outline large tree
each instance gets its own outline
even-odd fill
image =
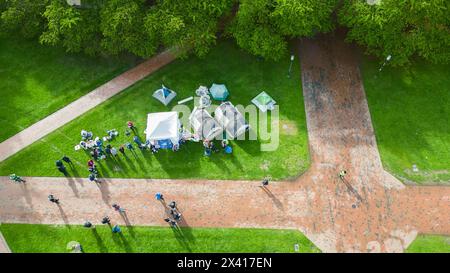
[[[159,44],[159,41],[150,36],[147,32],[144,25],[144,19],[146,15],[147,8],[145,0],[109,0],[104,6],[101,11],[101,30],[104,37],[102,41],[102,47],[111,53],[116,54],[123,51],[128,51],[136,55],[143,57],[147,57],[153,55],[158,48]]]
[[[33,38],[39,36],[42,32],[45,25],[45,21],[41,14],[44,12],[45,8],[49,1],[47,0],[0,0],[0,32],[4,33],[17,33],[27,38]]]
[[[84,52],[91,55],[95,54],[101,51],[100,44],[100,30],[99,7],[94,5],[85,8],[70,6],[63,0],[51,0],[50,4],[47,6],[43,15],[47,21],[47,25],[45,30],[40,37],[40,42],[44,44],[53,45],[61,45],[69,52]]]
[[[254,54],[270,59],[278,59],[287,53],[287,39],[297,37],[311,36],[319,32],[326,32],[333,29],[333,21],[331,17],[336,5],[337,0],[240,0],[239,8],[230,28],[230,33],[236,40],[239,46]]]
[[[392,64],[406,64],[416,55],[434,63],[450,63],[450,1],[446,0],[381,0],[369,2],[361,0],[345,1],[339,13],[339,22],[349,28],[347,39],[367,47],[368,53],[384,58],[390,55]]]
[[[234,0],[217,0],[213,1],[207,0],[158,0],[152,8],[146,18],[145,25],[148,35],[153,39],[160,40],[165,47],[177,47],[182,51],[192,50],[197,56],[204,56],[215,43],[220,20],[230,12]]]

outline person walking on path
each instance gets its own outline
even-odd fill
[[[268,178],[264,178],[261,183],[262,187],[267,187],[269,184],[269,179]]]
[[[59,199],[55,198],[54,195],[50,194],[48,197],[48,200],[53,203],[58,204],[59,204]]]
[[[11,180],[15,182],[21,182],[25,183],[25,180],[21,177],[15,174],[12,174],[9,176],[10,180]]]
[[[339,178],[342,180],[344,180],[345,176],[346,176],[347,172],[346,170],[341,170],[339,173]]]
[[[101,183],[100,182],[97,178],[97,177],[94,173],[90,173],[88,177],[89,181],[97,183]]]
[[[156,200],[160,201],[164,201],[164,198],[162,193],[158,192],[155,194],[155,196]]]
[[[108,226],[111,222],[109,217],[107,216],[103,217],[103,218],[101,222],[103,224],[107,224]]]
[[[95,227],[90,221],[86,221],[83,225],[83,227],[88,228],[94,228]]]
[[[177,202],[173,201],[171,202],[170,202],[168,206],[173,210],[176,209],[176,203]]]
[[[125,209],[121,207],[117,204],[114,203],[112,206],[114,209],[120,213],[124,213],[125,211]]]

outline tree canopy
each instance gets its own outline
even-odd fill
[[[406,64],[416,55],[434,63],[450,63],[450,1],[446,0],[382,0],[372,6],[363,1],[345,1],[339,12],[339,22],[349,28],[347,39],[355,42],[366,47],[368,52],[384,59],[391,54],[393,64]]]
[[[230,33],[241,47],[256,55],[275,60],[281,58],[287,51],[287,38],[311,36],[319,32],[326,32],[333,29],[333,25],[331,16],[337,1],[335,0],[325,0],[321,1],[311,0],[240,0],[239,8],[230,28]]]
[[[288,43],[290,39],[310,36],[331,31],[339,24],[348,28],[347,39],[364,46],[370,54],[374,54],[383,59],[392,54],[393,64],[406,64],[417,55],[433,63],[450,63],[450,0],[350,0],[346,1],[328,0],[169,0],[81,0],[81,6],[71,6],[64,0],[0,0],[0,33],[7,34],[15,33],[31,38],[39,38],[40,43],[61,46],[70,52],[84,52],[90,54],[116,54],[128,52],[141,57],[150,57],[160,49],[175,47],[183,53],[193,53],[199,56],[204,56],[215,43],[221,33],[234,38],[240,47],[256,55],[269,59],[277,60],[288,53]]]

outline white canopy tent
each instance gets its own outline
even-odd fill
[[[180,121],[178,117],[178,113],[173,111],[174,112],[165,112],[149,113],[147,121],[147,127],[145,131],[146,136],[146,140],[155,143],[159,144],[161,146],[170,146],[170,147],[161,147],[164,148],[171,148],[171,144],[172,145],[178,144],[180,139],[180,131],[181,125]]]
[[[211,140],[222,134],[223,130],[221,125],[204,109],[195,107],[192,113],[189,118],[189,121],[195,132],[198,138],[204,140]]]

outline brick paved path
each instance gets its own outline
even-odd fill
[[[20,132],[8,139],[0,143],[0,162],[14,154],[43,137],[53,131],[73,120],[83,114],[147,76],[167,64],[174,60],[174,56],[168,50],[150,59],[130,70],[120,75],[66,106],[43,119]]]
[[[11,253],[11,251],[3,236],[1,232],[0,233],[0,253]]]
[[[86,220],[98,223],[105,214],[111,215],[113,221],[121,224],[144,225],[166,225],[164,205],[154,199],[154,194],[159,191],[165,195],[167,201],[177,200],[185,220],[182,225],[196,227],[253,227],[298,229],[311,239],[323,252],[402,252],[419,233],[450,234],[450,187],[406,187],[382,169],[358,67],[350,48],[338,39],[304,40],[301,48],[302,75],[312,166],[306,173],[294,181],[271,183],[266,191],[259,186],[259,182],[249,181],[148,180],[142,179],[106,179],[100,187],[80,178],[28,178],[25,185],[12,184],[6,177],[0,177],[0,222],[81,224]],[[109,207],[115,202],[128,209],[126,215],[120,216]],[[61,199],[61,205],[57,206],[47,201],[47,196],[50,192]],[[342,169],[349,171],[344,182],[338,178],[338,173]]]

